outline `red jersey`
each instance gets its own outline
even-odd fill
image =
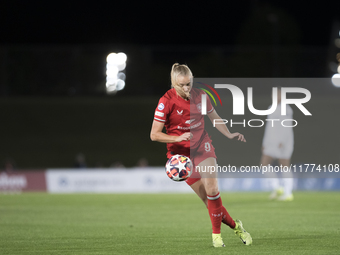
[[[204,128],[204,115],[201,114],[201,94],[206,93],[200,89],[192,88],[190,92],[191,96],[190,100],[186,100],[179,96],[174,88],[172,88],[165,93],[160,99],[154,115],[154,120],[165,123],[166,133],[169,135],[179,136],[186,132],[190,132],[194,135],[190,141],[184,141],[176,143],[167,143],[168,153],[177,154],[190,155],[190,149],[195,149],[199,146],[201,141],[207,133]],[[211,113],[214,109],[210,101],[209,97],[207,97],[207,113]]]

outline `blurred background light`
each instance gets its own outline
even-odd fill
[[[107,86],[107,92],[109,93],[116,92],[116,86],[117,88],[116,84],[109,84],[111,85]]]
[[[115,53],[110,53],[107,57],[106,61],[107,59],[107,63],[110,63],[108,64],[112,63],[113,64],[115,60],[115,58],[117,54]]]
[[[340,75],[338,72],[336,75],[335,73],[332,77],[332,82],[335,87],[340,87]]]
[[[116,56],[117,65],[121,65],[125,63],[127,59],[127,57],[125,53],[118,53]]]
[[[123,71],[125,69],[126,65],[125,61],[124,63],[119,63],[121,64],[117,65],[117,67],[119,71]]]
[[[110,77],[117,77],[119,69],[118,71],[118,68],[115,66],[107,66],[106,75]]]
[[[116,90],[118,91],[124,89],[125,85],[125,81],[124,81],[120,79],[117,80]]]
[[[126,76],[124,72],[122,71],[124,71],[126,67],[127,56],[124,52],[121,52],[117,53],[111,53],[107,55],[106,62],[107,60],[106,69],[106,90],[108,94],[114,94],[118,91],[124,89]]]
[[[112,85],[117,83],[117,78],[115,77],[107,77],[106,82],[106,86]]]
[[[119,72],[118,75],[118,79],[120,79],[124,81],[125,81],[126,76],[125,73],[121,72]]]

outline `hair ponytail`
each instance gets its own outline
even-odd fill
[[[179,75],[186,76],[190,76],[192,78],[193,76],[191,71],[187,65],[181,65],[178,63],[174,63],[172,67],[170,76],[171,78],[171,87],[175,87],[173,86],[177,85],[177,78]]]

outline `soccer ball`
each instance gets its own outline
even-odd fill
[[[166,162],[165,170],[168,177],[174,181],[183,181],[190,177],[192,173],[193,168],[192,161],[188,157],[181,155],[177,154],[168,159],[167,164]]]

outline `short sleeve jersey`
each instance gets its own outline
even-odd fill
[[[179,136],[186,132],[190,132],[194,135],[190,141],[184,141],[176,143],[168,143],[167,146],[168,151],[178,154],[182,154],[186,155],[190,150],[198,147],[202,138],[206,133],[204,126],[204,115],[201,114],[201,95],[205,93],[204,91],[194,88],[191,89],[191,96],[190,100],[186,100],[179,96],[174,88],[172,88],[165,93],[160,99],[154,114],[154,120],[165,123],[166,133],[169,135]],[[211,113],[214,109],[208,96],[207,99],[207,113]]]

